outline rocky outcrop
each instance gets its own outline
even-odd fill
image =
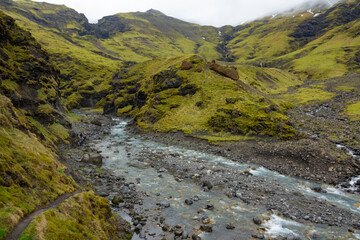
[[[221,66],[214,61],[213,61],[209,67],[210,69],[223,76],[226,77],[230,78],[234,80],[239,80],[239,75],[236,69],[234,68],[230,68]]]
[[[189,70],[193,68],[194,66],[191,62],[185,61],[183,61],[181,66],[180,69],[183,70]]]

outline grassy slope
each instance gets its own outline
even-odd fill
[[[134,13],[124,13],[116,14],[111,20],[116,24],[120,23],[124,25],[124,30],[110,33],[111,38],[102,40],[104,46],[114,52],[121,54],[126,54],[128,61],[142,62],[146,60],[150,60],[155,58],[173,56],[185,54],[191,54],[196,52],[210,59],[216,59],[222,56],[216,51],[216,47],[219,40],[219,36],[216,29],[212,27],[202,27],[198,25],[184,22],[153,11],[142,13],[138,12]],[[106,17],[100,21],[100,26],[107,24],[112,28]]]
[[[21,234],[20,239],[102,239],[131,239],[131,234],[127,235],[118,232],[116,216],[112,214],[108,201],[104,198],[97,196],[92,192],[83,192],[68,199],[61,204],[55,209],[51,209],[35,218],[26,230]]]
[[[10,100],[4,96],[0,95],[1,100],[0,113],[1,124],[0,127],[0,142],[1,146],[0,153],[0,173],[1,177],[0,184],[0,240],[19,222],[19,220],[31,212],[37,207],[43,205],[62,194],[76,190],[76,185],[73,180],[65,175],[65,167],[57,161],[57,157],[55,152],[45,146],[36,135],[30,132],[23,132],[18,129],[30,129],[37,128],[29,122],[22,112],[13,107]]]
[[[0,13],[0,53],[2,57],[0,61],[0,166],[0,240],[4,238],[19,221],[37,208],[45,205],[63,194],[72,192],[78,187],[71,177],[65,174],[66,167],[59,162],[57,144],[61,142],[68,143],[69,139],[69,123],[65,118],[58,91],[59,77],[59,72],[52,64],[47,54],[30,34],[17,26],[12,18]],[[101,223],[97,230],[107,233],[114,231],[113,218],[111,223],[102,223],[110,215],[101,209],[110,209],[107,200],[89,193],[82,200],[83,204],[77,206],[78,211],[86,211],[92,203],[94,207],[99,208],[99,212],[93,216],[93,221]],[[89,230],[95,225],[88,222],[81,227],[75,225],[73,229],[81,230],[84,235],[95,235]],[[81,216],[72,216],[71,221],[77,221]],[[31,239],[35,236],[30,235],[24,239]],[[61,234],[57,236],[50,239],[61,238]],[[63,209],[66,218],[68,213]],[[40,225],[46,230],[46,226]]]
[[[64,6],[26,1],[16,1],[10,6],[0,6],[0,9],[17,20],[18,24],[25,29],[30,31],[35,38],[39,41],[50,54],[63,75],[62,89],[65,94],[68,107],[77,107],[88,93],[98,95],[105,91],[109,90],[109,82],[114,72],[122,65],[122,61],[113,59],[99,55],[101,45],[95,37],[89,36],[80,36],[78,31],[85,31],[81,24],[73,20],[79,15]],[[69,13],[60,21],[61,13]],[[106,56],[110,54],[105,51]],[[55,24],[59,22],[63,24]]]
[[[0,9],[17,20],[19,25],[28,30],[49,52],[64,76],[61,88],[68,107],[84,106],[94,104],[86,101],[90,95],[96,98],[95,103],[103,97],[109,89],[109,82],[113,74],[121,67],[123,62],[141,62],[159,57],[173,56],[196,52],[210,59],[217,59],[222,56],[216,51],[218,34],[215,28],[205,27],[180,21],[155,12],[120,14],[116,15],[116,22],[109,21],[105,18],[100,21],[102,30],[107,32],[112,37],[104,38],[96,36],[94,29],[85,29],[86,23],[84,18],[74,11],[62,5],[57,5],[21,0],[8,5],[4,4],[0,5]],[[123,32],[117,31],[112,33],[111,29],[113,24],[125,24],[127,31]]]
[[[220,75],[210,70],[204,60],[194,56],[181,57],[156,60],[137,65],[120,78],[123,80],[115,80],[114,85],[121,86],[113,100],[120,114],[125,112],[135,117],[139,126],[158,131],[182,131],[186,133],[197,134],[202,133],[213,135],[224,135],[228,133],[246,135],[266,135],[286,137],[293,136],[294,130],[282,112],[287,106],[282,102],[276,103],[266,96],[265,92],[298,84],[300,81],[294,76],[276,69],[263,69],[241,65],[237,66],[240,77],[240,81],[235,81]],[[180,69],[181,63],[187,59],[203,67],[204,71],[198,72],[194,69],[186,71]],[[138,98],[139,94],[146,95],[146,103],[138,105],[134,99]],[[189,87],[196,90],[196,94],[182,94],[183,89]],[[181,85],[176,87],[166,88],[175,79],[180,79]],[[138,90],[135,94],[134,87]]]
[[[358,1],[348,1],[339,4],[325,11],[320,15],[316,17],[310,13],[299,13],[288,16],[278,16],[274,18],[267,18],[260,20],[238,27],[239,31],[235,32],[232,39],[227,46],[237,62],[242,63],[251,64],[259,66],[261,62],[265,66],[274,66],[289,70],[297,74],[303,78],[322,79],[334,77],[339,77],[350,71],[359,69],[360,36],[358,35],[360,22],[355,16],[358,14],[359,5]]]

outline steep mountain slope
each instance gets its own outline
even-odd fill
[[[153,9],[147,12],[123,13],[105,17],[96,24],[89,24],[85,16],[65,6],[22,0],[18,1],[1,1],[0,9],[18,20],[20,25],[32,32],[33,36],[48,50],[62,74],[61,91],[68,107],[103,105],[101,99],[109,93],[111,76],[121,68],[132,64],[162,57],[176,56],[184,54],[198,54],[210,61],[214,59],[266,67],[275,67],[290,71],[304,78],[318,78],[338,77],[350,71],[359,70],[359,50],[358,21],[359,2],[354,0],[339,3],[328,9],[321,4],[301,13],[297,10],[234,27],[228,26],[217,28],[192,24],[169,17]]]
[[[93,106],[104,97],[109,89],[109,81],[114,73],[126,62],[140,62],[159,57],[174,56],[186,53],[199,53],[211,59],[216,59],[222,57],[216,50],[218,34],[215,27],[202,27],[198,25],[188,23],[166,16],[156,11],[149,11],[145,13],[139,13],[119,14],[101,19],[98,24],[89,24],[85,16],[65,6],[34,2],[27,0],[20,1],[8,1],[0,3],[0,9],[17,20],[20,25],[31,32],[36,39],[49,51],[57,66],[61,69],[62,79],[61,88],[68,107],[87,106]]]
[[[67,119],[59,96],[59,71],[52,63],[48,55],[30,34],[17,26],[12,18],[0,12],[0,147],[0,239],[4,239],[7,234],[26,216],[38,208],[43,206],[64,194],[74,192],[78,187],[72,178],[65,174],[66,167],[57,160],[59,160],[57,144],[63,142],[68,144],[70,140],[69,129],[72,125]],[[92,219],[102,224],[96,229],[107,234],[103,239],[116,235],[115,219],[111,218],[112,214],[107,200],[96,196],[92,193],[83,193],[76,196],[83,201],[77,207],[78,211],[85,211],[91,203],[99,212]],[[55,225],[58,220],[49,218],[45,225],[43,221],[35,226],[41,225],[42,230],[46,232],[47,227]],[[81,235],[91,235],[92,223],[86,223]],[[39,239],[33,230],[25,239]],[[65,208],[62,212],[65,216],[62,220],[66,222],[68,215]],[[81,215],[71,217],[71,221],[78,221]],[[75,200],[69,198],[70,202]]]
[[[18,24],[31,32],[34,37],[39,41],[50,54],[55,63],[61,71],[62,77],[61,88],[66,100],[67,106],[71,107],[80,106],[93,106],[104,96],[109,88],[109,81],[114,71],[122,65],[122,61],[117,60],[116,56],[111,56],[107,50],[103,51],[94,36],[82,36],[92,29],[86,18],[82,15],[69,8],[62,6],[44,3],[37,3],[25,0],[23,1],[11,1],[7,4],[3,2],[0,3],[0,9],[17,20]]]
[[[294,13],[291,15],[281,15],[263,19],[238,27],[233,33],[233,37],[226,46],[236,62],[261,66],[278,67],[289,70],[301,75],[305,78],[325,79],[331,77],[338,77],[350,71],[359,69],[358,59],[360,43],[360,39],[358,33],[360,21],[358,16],[360,11],[359,1],[352,0],[340,3],[319,13],[319,10],[313,9],[303,13]]]

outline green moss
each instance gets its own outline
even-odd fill
[[[10,79],[4,79],[6,80],[2,80],[1,84],[1,88],[5,89],[5,90],[13,92],[17,92],[17,91],[19,87],[19,85],[14,81],[8,80]]]
[[[314,101],[321,101],[328,100],[337,95],[320,89],[306,88],[299,88],[292,94],[288,94],[282,95],[282,99],[283,98],[294,103],[295,104],[303,104],[308,103]]]
[[[48,126],[49,131],[57,137],[67,144],[69,144],[69,142],[68,140],[70,136],[69,135],[69,131],[65,127],[58,123],[51,124],[53,125]]]
[[[131,111],[133,107],[132,105],[129,105],[123,108],[118,109],[117,114],[119,116],[120,116],[125,113],[127,113]]]
[[[360,119],[360,101],[356,101],[358,102],[350,103],[349,102],[349,106],[348,104],[346,111],[345,109],[345,113],[349,115],[351,120],[354,121],[359,121]]]
[[[244,141],[257,140],[260,138],[253,136],[234,135],[225,134],[221,134],[216,136],[206,135],[194,135],[198,138],[204,139],[209,141],[210,142],[218,142],[237,141]]]
[[[42,104],[44,105],[39,105],[38,108],[38,112],[42,114],[50,115],[51,114],[55,111],[51,105],[47,104]]]
[[[63,202],[55,209],[49,210],[35,218],[31,223],[27,229],[23,232],[22,236],[24,237],[33,235],[35,239],[39,238],[41,236],[46,239],[99,239],[129,239],[127,230],[121,229],[116,229],[116,220],[111,211],[108,200],[101,197],[97,196],[92,192],[83,192],[72,197]],[[120,230],[120,235],[117,235],[117,230]]]
[[[32,133],[28,135],[16,129],[11,130],[0,127],[0,161],[0,174],[2,174],[0,192],[0,228],[7,233],[18,223],[20,219],[31,212],[37,207],[43,205],[62,194],[74,191],[76,186],[74,182],[61,171],[66,168],[56,160],[56,155],[42,144],[39,141]],[[15,178],[11,177],[10,173],[17,177]]]
[[[356,90],[356,89],[355,87],[347,86],[338,86],[334,88],[335,90],[340,91],[346,92],[350,92],[354,90]]]

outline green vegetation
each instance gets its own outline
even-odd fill
[[[351,120],[354,121],[360,121],[360,101],[358,101],[354,103],[349,103],[349,105],[348,105],[346,110],[345,113],[349,115]]]
[[[163,132],[182,131],[186,133],[195,135],[199,132],[207,132],[210,136],[215,132],[224,132],[243,135],[262,135],[277,136],[285,138],[294,136],[295,131],[288,121],[287,117],[282,114],[285,109],[283,105],[277,104],[259,90],[267,91],[267,86],[272,85],[272,89],[279,87],[296,85],[300,82],[297,78],[287,73],[272,69],[265,69],[243,66],[237,66],[240,76],[246,76],[246,81],[236,81],[222,76],[210,70],[196,71],[199,65],[203,70],[208,68],[206,61],[198,56],[183,56],[179,57],[156,60],[137,65],[121,76],[122,88],[117,89],[118,94],[113,97],[114,104],[118,109],[118,113],[125,113],[134,117],[141,128]],[[193,64],[193,69],[187,71],[179,69],[183,61],[187,61]],[[117,87],[119,79],[114,79],[113,85]]]
[[[336,94],[325,91],[320,89],[314,88],[298,88],[294,93],[282,95],[282,98],[287,99],[287,100],[292,102],[295,104],[303,104],[315,101],[322,101],[327,100],[333,98]]]
[[[57,161],[56,154],[42,145],[34,134],[28,135],[16,129],[7,129],[0,127],[0,142],[1,146],[0,153],[0,175],[2,176],[0,184],[0,229],[7,233],[26,215],[32,212],[37,206],[41,206],[65,193],[75,191],[76,185],[72,179],[66,176],[62,170],[66,168]]]
[[[59,94],[59,71],[52,63],[48,55],[30,34],[17,26],[12,18],[0,12],[0,54],[4,60],[0,60],[0,68],[1,72],[0,81],[0,232],[0,239],[4,239],[7,234],[27,215],[62,195],[75,191],[78,187],[72,178],[65,175],[66,167],[58,161],[58,143],[69,144],[69,130],[65,127],[70,125],[67,119],[75,119],[74,114],[67,117],[63,109]],[[91,233],[82,235],[93,238],[100,236],[104,239],[122,232],[115,224],[116,220],[111,213],[110,207],[107,200],[89,193],[82,196],[83,200],[71,209],[83,210],[80,205],[88,211],[96,210],[88,222],[89,228],[95,231]],[[74,226],[74,222],[83,217],[82,213],[71,218],[66,205],[60,212],[67,218],[61,228],[69,234],[51,235],[61,223],[56,221],[62,218],[58,215],[56,219],[48,219],[48,225],[42,222],[24,234],[20,239],[42,239],[42,231],[49,231],[51,236],[45,239],[61,239],[65,236],[74,237],[71,232],[83,232],[87,229],[80,224]]]
[[[25,231],[21,235],[20,239],[102,239],[131,239],[132,236],[127,234],[125,226],[120,232],[117,228],[116,223],[116,215],[113,215],[108,202],[105,198],[97,196],[92,192],[83,192],[72,197],[63,202],[55,209],[49,210],[35,218]]]

